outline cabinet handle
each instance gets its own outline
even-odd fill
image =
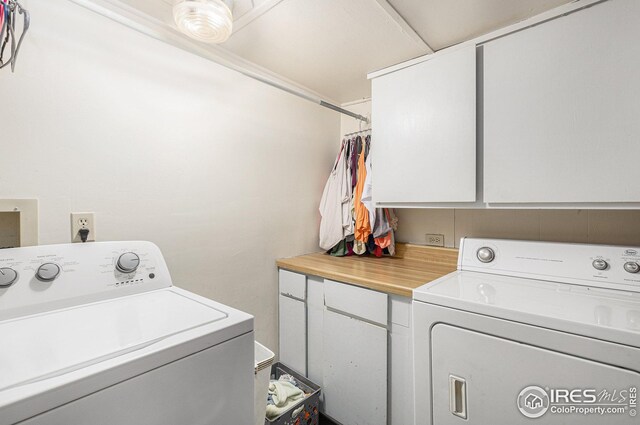
[[[450,412],[454,415],[467,420],[467,408],[466,385],[466,380],[462,378],[453,375],[449,375],[449,392]]]

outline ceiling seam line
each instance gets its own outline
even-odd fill
[[[412,39],[420,44],[430,53],[434,53],[435,51],[420,35],[396,9],[390,4],[388,0],[375,0],[376,2],[391,19]]]

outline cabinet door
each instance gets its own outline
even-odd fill
[[[327,415],[345,425],[387,425],[387,329],[379,326],[326,309],[324,313],[323,361],[324,411]]]
[[[324,388],[322,380],[323,376],[323,362],[322,358],[323,352],[323,318],[324,302],[323,279],[308,275],[307,279],[309,283],[307,294],[307,377],[313,382]]]
[[[551,407],[541,416],[533,420],[523,415],[518,407],[518,397],[522,390],[533,385],[543,388],[558,389],[595,389],[598,394],[604,389],[611,394],[616,390],[617,397],[613,397],[609,402],[600,400],[597,404],[584,404],[584,406],[629,406],[630,388],[637,387],[640,377],[637,372],[604,364],[565,354],[444,324],[437,324],[431,330],[433,424],[443,425],[532,424],[548,425],[563,424],[625,424],[638,423],[627,412],[620,414],[554,414]],[[451,377],[464,384],[456,388],[451,385]]]
[[[283,295],[279,295],[279,360],[286,365],[298,372],[306,376],[307,352],[306,353],[307,341],[307,318],[305,302]]]
[[[640,202],[640,167],[637,160],[640,155],[640,48],[640,3],[636,0],[608,1],[487,43],[483,46],[484,78],[484,199],[490,203],[553,203]]]
[[[373,138],[372,149],[373,195],[375,203],[475,202],[476,198],[476,62],[475,45],[450,52],[435,55],[432,59],[374,79],[372,83],[372,112]]]

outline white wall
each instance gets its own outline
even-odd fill
[[[340,114],[340,135],[367,129],[371,127],[371,123],[367,124],[349,116]],[[370,98],[368,98],[341,105],[344,108],[350,111],[365,117],[371,119],[371,102]]]
[[[466,209],[402,209],[397,211],[400,222],[396,237],[400,241],[425,245],[426,240],[425,233],[444,233],[446,246],[459,247],[460,238],[465,236],[472,237],[535,240],[562,242],[640,246],[640,210],[547,210],[525,209],[476,210]]]
[[[338,143],[339,116],[331,111],[249,79],[217,65],[144,36],[67,1],[22,0],[32,14],[32,26],[25,39],[15,74],[2,69],[0,77],[2,108],[0,115],[0,198],[38,198],[40,202],[40,244],[69,242],[70,211],[95,211],[98,240],[151,240],[159,245],[167,259],[175,284],[256,315],[257,338],[273,349],[277,348],[277,275],[274,259],[317,250],[318,201]]]
[[[478,237],[606,244],[640,246],[640,210],[615,211],[611,210],[549,210],[527,209],[509,210],[483,209],[478,210],[466,209],[396,209],[400,224],[396,236],[397,241],[418,244],[426,244],[426,233],[443,234],[446,247],[458,247],[461,236]],[[365,116],[371,116],[371,101],[361,101],[342,105],[348,109]],[[343,115],[341,119],[340,135],[358,130],[358,121]]]

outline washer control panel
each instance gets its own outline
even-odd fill
[[[68,244],[27,247],[0,250],[0,320],[14,316],[17,311],[23,314],[72,305],[82,302],[90,302],[168,287],[173,285],[164,259],[158,247],[150,242],[132,241],[130,242],[96,242],[81,244]]]
[[[640,293],[640,247],[631,247],[543,242],[487,239],[463,238],[460,244],[460,251],[458,263],[458,269],[552,281],[556,281],[591,286],[627,290]]]

